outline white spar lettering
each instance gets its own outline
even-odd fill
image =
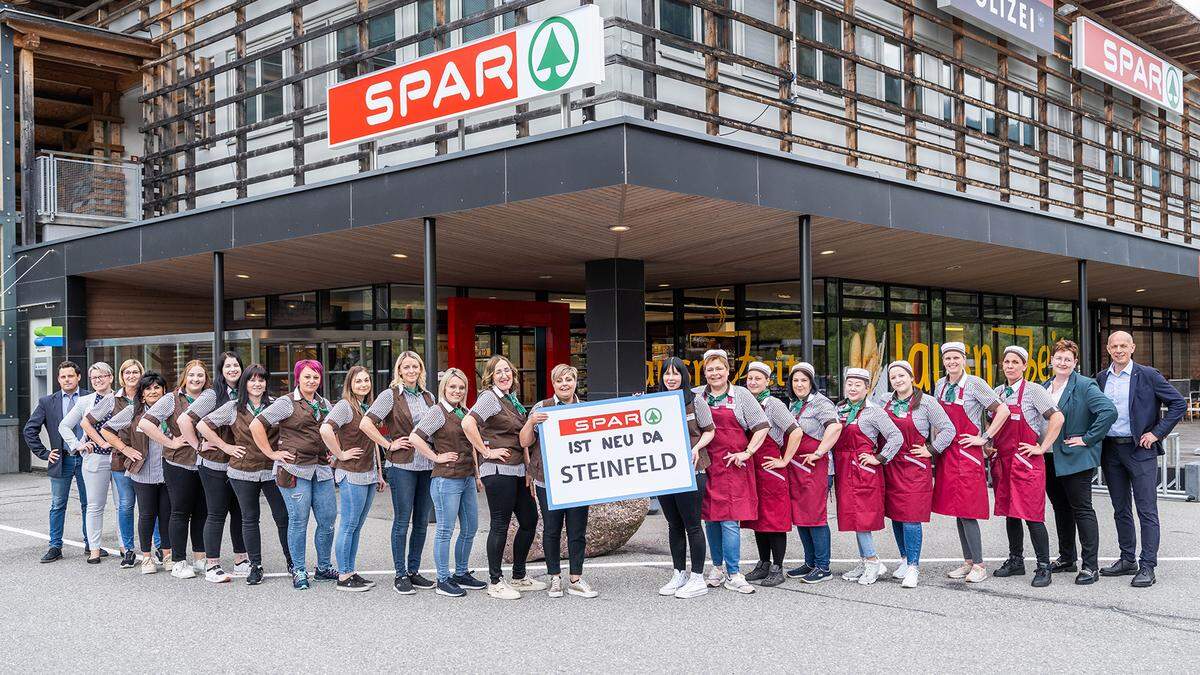
[[[433,101],[433,108],[438,109],[443,99],[451,95],[460,95],[466,102],[470,97],[470,92],[465,83],[458,68],[452,60],[443,72],[443,74]],[[453,78],[454,82],[451,84],[447,83]]]
[[[1139,83],[1147,90],[1157,95],[1161,91],[1162,71],[1160,64],[1152,61],[1147,64],[1147,59],[1134,53],[1131,49],[1106,38],[1103,43],[1104,65],[1105,69],[1122,79],[1132,70],[1132,83]]]
[[[371,84],[365,92],[365,104],[368,110],[383,111],[367,116],[366,121],[368,125],[377,125],[387,122],[392,116],[394,111],[392,97],[385,94],[390,93],[393,84],[389,81],[384,81]]]
[[[499,79],[507,90],[514,86],[509,72],[513,56],[509,46],[501,45],[480,52],[476,59],[476,96],[483,96],[485,79]],[[493,61],[498,61],[496,65],[485,65]]]
[[[399,97],[399,114],[401,118],[408,116],[409,101],[415,101],[428,95],[432,86],[431,74],[428,70],[422,69],[403,74],[398,83],[398,96],[393,95],[394,84],[390,80],[373,83],[364,91],[365,107],[373,113],[366,117],[367,125],[382,125],[392,119],[395,113],[395,99]],[[513,62],[512,52],[505,44],[483,51],[477,56],[475,65],[476,79],[476,96],[483,97],[486,80],[499,80],[508,90],[515,86],[509,70]],[[469,100],[471,92],[456,63],[450,60],[443,70],[432,103],[434,109],[439,108],[446,98],[457,95],[465,101]]]

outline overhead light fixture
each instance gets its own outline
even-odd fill
[[[1139,288],[1135,290],[1135,293],[1142,293],[1146,291],[1148,289],[1143,288]]]
[[[956,265],[952,265],[945,268],[948,271],[955,271],[961,269],[961,265],[960,265],[954,264]]]
[[[1105,297],[1098,297],[1097,300],[1099,302],[1107,302],[1108,299]]]
[[[401,253],[393,253],[391,257],[399,259],[404,259],[408,257],[407,254]]]
[[[1072,280],[1068,278],[1069,279],[1064,279],[1060,280],[1059,284],[1068,284],[1072,282]]]
[[[832,249],[827,249],[829,250],[824,250],[819,252],[819,254],[824,256],[829,255],[836,253],[836,250]]]
[[[660,288],[667,288],[671,285],[667,283],[661,283],[657,285]]]
[[[729,288],[721,288],[720,287],[719,292],[729,292],[732,290]]]
[[[630,230],[629,226],[623,225],[613,225],[608,228],[611,232],[622,233]]]
[[[491,300],[496,300],[497,298],[497,296],[488,296],[488,299]]]
[[[236,274],[236,277],[240,279],[249,279],[250,277],[249,275],[245,274]]]
[[[538,279],[547,280],[552,278],[552,275],[544,274],[543,275],[539,275]]]
[[[781,292],[776,294],[776,297],[780,299],[789,299],[792,297],[791,294]]]

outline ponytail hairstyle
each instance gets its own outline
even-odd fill
[[[245,367],[238,353],[231,351],[224,351],[215,362],[214,375],[214,381],[213,385],[216,396],[216,407],[219,407],[230,400],[228,392],[228,384],[224,377],[224,367],[227,360],[232,358],[238,365],[239,369],[244,371]],[[240,386],[241,377],[239,376],[238,382]],[[238,389],[237,384],[234,389]]]
[[[681,380],[680,389],[683,393],[684,397],[685,405],[693,404],[695,394],[692,390],[691,375],[690,370],[682,359],[678,357],[673,356],[666,359],[663,363],[661,373],[665,373],[669,370],[674,370],[679,373]],[[657,390],[661,392],[667,390],[660,374],[659,382]]]
[[[251,380],[258,378],[266,381],[266,388],[262,396],[260,403],[265,406],[272,400],[269,374],[265,367],[257,363],[253,363],[248,367],[244,369],[238,383],[238,388],[236,412],[248,412],[249,399],[248,384]]]

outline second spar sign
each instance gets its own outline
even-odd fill
[[[553,406],[541,409],[549,416],[539,427],[548,501],[551,510],[590,504],[694,490],[696,485],[692,466],[684,400],[681,392],[658,393],[568,406]]]

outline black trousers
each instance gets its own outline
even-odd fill
[[[1076,532],[1079,540],[1083,567],[1092,570],[1098,570],[1099,531],[1097,519],[1092,504],[1091,484],[1094,468],[1060,477],[1055,474],[1053,453],[1046,453],[1046,488],[1054,513],[1058,539],[1059,559],[1065,562],[1075,562],[1078,558],[1076,551]]]
[[[1140,555],[1140,564],[1152,568],[1156,566],[1160,537],[1160,529],[1157,505],[1157,489],[1159,474],[1155,452],[1137,448],[1132,442],[1119,444],[1106,439],[1103,445],[1101,466],[1114,510],[1114,517],[1122,560],[1135,562],[1137,536],[1131,506],[1136,505],[1142,540]]]
[[[759,555],[760,562],[769,562],[777,566],[782,566],[786,551],[787,532],[759,532],[755,531],[754,535]]]
[[[274,480],[262,482],[246,481],[230,478],[229,483],[239,504],[240,518],[239,525],[245,545],[245,550],[252,564],[262,564],[260,524],[260,494],[265,496],[275,525],[280,546],[287,560],[289,571],[292,567],[292,563],[287,535],[288,529],[288,512],[280,491]]]
[[[548,574],[556,576],[561,574],[561,542],[562,532],[565,524],[567,536],[569,567],[569,574],[573,576],[581,576],[585,555],[589,506],[582,506],[556,510],[549,510],[546,491],[544,487],[536,487],[543,523],[543,547]]]
[[[482,478],[490,512],[490,526],[486,547],[491,583],[497,583],[502,577],[502,560],[511,518],[516,515],[518,527],[514,540],[512,578],[521,580],[525,577],[526,559],[535,536],[538,517],[538,508],[526,485],[524,476],[510,476],[497,474]]]
[[[163,470],[171,505],[171,513],[169,525],[170,540],[172,541],[172,559],[175,563],[186,559],[185,549],[190,531],[193,552],[204,554],[203,533],[207,512],[203,489],[198,472],[175,466],[164,461]]]
[[[687,554],[690,549],[691,572],[703,575],[706,556],[706,541],[700,515],[705,486],[706,474],[699,472],[696,476],[698,490],[659,496],[659,504],[668,523],[668,537],[674,570],[687,570]]]
[[[156,522],[161,517],[164,521],[171,512],[171,502],[165,483],[142,483],[135,481],[131,481],[134,488],[138,511],[138,532],[141,551],[149,554],[152,550],[153,535]],[[160,528],[160,545],[162,549],[172,549],[169,528]]]
[[[1022,525],[1023,521],[1028,529],[1037,561],[1038,563],[1049,564],[1049,550],[1048,531],[1043,522],[1027,521],[1012,517],[1006,517],[1006,527],[1010,557],[1023,559],[1023,544],[1024,536]]]
[[[206,557],[210,559],[219,559],[221,554],[222,532],[227,517],[229,517],[229,531],[235,554],[246,554],[246,548],[243,537],[241,511],[237,500],[225,472],[214,470],[200,465],[198,471],[203,489],[207,510],[203,533],[203,540]]]

